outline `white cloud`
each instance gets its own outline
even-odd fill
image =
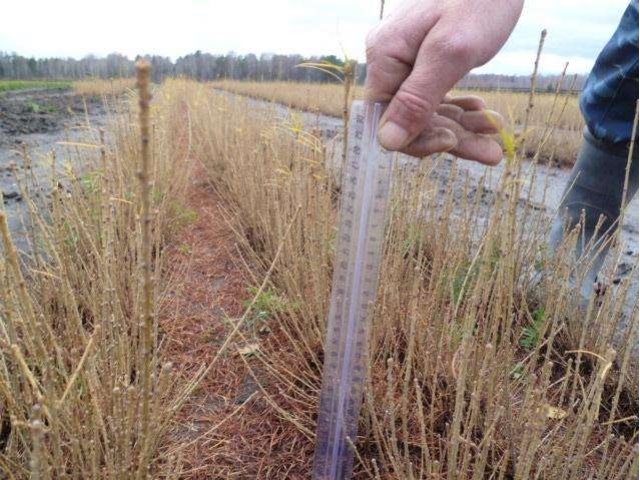
[[[364,59],[363,40],[367,32],[377,21],[379,0],[155,0],[112,0],[108,2],[93,0],[21,0],[3,5],[0,49],[35,56],[69,56],[80,57],[90,53],[102,55],[117,51],[132,57],[138,53],[152,53],[175,57],[197,50],[219,53],[234,51],[241,53],[300,53],[304,55],[346,52],[349,56]],[[481,71],[501,73],[522,73],[530,71],[540,29],[546,27],[549,31],[545,60],[541,68],[548,73],[560,71],[565,60],[571,60],[571,72],[588,71],[599,50],[613,32],[628,0],[528,0],[520,23],[503,51],[489,64],[483,67]],[[387,12],[401,0],[387,0]]]
[[[547,29],[548,33],[541,62],[541,72],[546,73],[559,73],[563,69],[565,62],[569,62],[569,73],[585,73],[590,70],[598,54],[615,30],[624,10],[628,4],[627,0],[542,0],[526,0],[522,16],[511,37],[498,56],[481,70],[486,72],[515,73],[528,73],[532,71],[541,29]]]

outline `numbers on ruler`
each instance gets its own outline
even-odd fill
[[[331,470],[326,470],[326,463],[317,463],[314,468],[317,478],[326,478],[327,471],[343,475],[350,467],[350,450],[344,447],[345,437],[352,438],[356,431],[359,411],[367,369],[366,357],[368,338],[368,319],[375,297],[382,240],[384,236],[384,216],[389,187],[387,178],[389,169],[388,158],[378,157],[371,137],[374,126],[369,124],[373,114],[368,107],[361,103],[354,106],[349,137],[351,143],[343,181],[341,219],[337,234],[337,255],[335,259],[329,327],[331,340],[326,346],[325,359],[325,370],[318,423],[318,443],[316,452],[317,458],[329,459],[333,454],[343,458],[334,462]],[[361,248],[357,267],[353,251],[355,242]],[[349,329],[350,347],[346,348],[345,339]],[[340,390],[348,385],[349,389],[347,394],[341,394]],[[360,210],[370,212],[365,216],[361,216]],[[341,451],[336,451],[336,445],[340,445]],[[360,278],[358,282],[354,284],[354,278]],[[364,198],[363,190],[368,192]],[[341,373],[340,368],[346,369]]]

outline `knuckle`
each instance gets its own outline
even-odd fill
[[[431,101],[422,96],[405,89],[401,89],[396,94],[394,98],[400,108],[401,114],[408,122],[415,123],[422,123],[427,120],[428,116],[433,110],[433,105]]]
[[[406,40],[402,32],[398,31],[396,27],[392,25],[390,26],[382,25],[370,31],[366,38],[365,44],[366,50],[366,54],[368,62],[377,61],[386,58],[392,58],[404,61],[405,57],[410,55],[410,49],[407,45]]]
[[[378,27],[376,27],[368,33],[365,42],[366,52],[366,56],[368,61],[373,61],[380,57],[380,56],[384,54],[385,36],[384,32]]]
[[[374,28],[368,32],[366,36],[365,43],[366,49],[367,51],[375,49],[377,42],[377,34],[378,28]]]
[[[450,35],[446,37],[442,37],[434,41],[434,47],[445,59],[449,59],[453,61],[460,62],[464,64],[472,64],[475,50],[473,41],[466,36],[462,35]]]

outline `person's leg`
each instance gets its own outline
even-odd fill
[[[638,141],[632,142],[632,132],[638,95],[638,0],[633,0],[625,12],[617,30],[598,58],[584,88],[580,104],[587,125],[581,150],[574,166],[553,226],[550,238],[550,247],[555,251],[567,232],[580,225],[581,231],[575,254],[577,258],[589,265],[581,287],[582,294],[587,298],[592,294],[595,281],[609,249],[609,240],[616,227],[619,214],[638,190]],[[627,194],[623,205],[623,189],[631,142],[635,144],[631,165]]]
[[[581,229],[575,252],[576,258],[589,265],[581,288],[583,296],[587,299],[593,292],[593,285],[608,253],[611,234],[615,231],[623,202],[623,194],[628,154],[628,148],[616,149],[610,145],[598,140],[587,129],[585,133],[582,147],[572,171],[563,200],[552,228],[550,239],[550,247],[555,251],[564,238],[564,234],[579,225]],[[638,147],[635,143],[624,207],[638,190]]]

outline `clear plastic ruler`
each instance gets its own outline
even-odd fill
[[[323,377],[317,427],[313,475],[315,479],[349,479],[352,475],[354,451],[368,359],[368,342],[370,318],[375,300],[382,254],[391,176],[393,154],[384,150],[378,143],[376,137],[379,121],[385,105],[379,103],[353,102],[351,113],[348,162],[343,173],[339,226],[325,349]]]

